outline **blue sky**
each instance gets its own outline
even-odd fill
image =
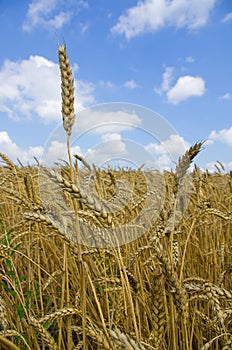
[[[62,132],[56,133],[57,127],[61,122],[60,76],[57,53],[57,44],[65,41],[75,80],[77,124],[71,152],[83,154],[91,162],[102,164],[109,158],[129,158],[135,144],[135,152],[139,154],[144,152],[158,162],[160,168],[168,168],[183,152],[189,146],[200,140],[206,140],[204,149],[195,161],[197,165],[212,171],[217,160],[221,161],[228,170],[232,170],[231,152],[232,148],[232,49],[231,45],[232,21],[232,2],[228,0],[143,0],[139,1],[127,0],[123,1],[95,0],[36,0],[30,1],[0,0],[0,33],[1,39],[0,62],[0,152],[6,153],[13,160],[19,159],[23,162],[33,162],[33,155],[40,159],[44,157],[44,151],[52,159],[61,157],[65,149],[65,136]],[[161,129],[166,126],[169,132],[161,137]],[[95,107],[104,103],[113,103],[101,108]],[[102,123],[108,123],[108,128],[101,127]],[[143,161],[138,155],[137,162]],[[158,118],[156,112],[163,118]],[[150,131],[153,137],[148,137]]]

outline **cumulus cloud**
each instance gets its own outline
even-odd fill
[[[11,118],[18,120],[22,118],[29,118],[37,116],[45,123],[49,123],[53,121],[60,120],[61,116],[60,78],[59,65],[41,56],[35,55],[21,61],[16,62],[8,60],[5,61],[0,71],[0,111],[5,112]],[[75,82],[75,90],[77,105],[77,109],[81,109],[86,105],[94,102],[93,91],[95,87],[91,84],[79,80]],[[75,65],[74,70],[77,69]]]
[[[91,164],[93,163],[98,166],[106,165],[106,164],[115,160],[116,160],[117,165],[119,163],[119,159],[122,159],[128,154],[126,144],[123,140],[121,135],[117,133],[108,133],[101,136],[101,143],[97,144],[96,147],[89,149],[85,156],[86,160]]]
[[[167,93],[167,97],[169,102],[173,104],[177,104],[191,97],[196,96],[202,96],[205,92],[205,81],[200,77],[196,77],[187,75],[185,76],[179,77],[176,83]]]
[[[34,161],[33,157],[40,158],[43,152],[43,147],[38,146],[36,147],[29,147],[26,150],[21,148],[14,142],[12,140],[6,131],[0,131],[0,146],[1,152],[5,154],[11,159],[15,162],[18,158],[22,163],[26,163],[28,162],[30,163]]]
[[[223,129],[217,132],[218,131],[213,130],[210,134],[208,138],[210,140],[216,141],[215,140],[222,142],[226,144],[230,147],[232,147],[232,127],[228,128],[230,129]]]
[[[59,29],[63,27],[67,23],[69,22],[75,13],[82,7],[88,6],[88,3],[86,1],[82,0],[77,1],[75,7],[70,0],[48,0],[50,1],[44,0],[33,0],[29,5],[25,20],[23,24],[23,30],[28,32],[35,28],[39,26],[51,30]]]
[[[160,143],[149,143],[149,144],[145,146],[145,149],[152,154],[158,165],[161,170],[169,170],[175,166],[175,164],[178,160],[186,151],[190,146],[190,145],[184,138],[177,134],[173,134],[169,136],[169,138]]]
[[[107,133],[101,136],[101,138],[102,142],[106,142],[114,140],[121,140],[121,135],[118,133]]]
[[[144,32],[154,32],[166,26],[173,26],[177,28],[183,28],[185,27],[191,30],[197,29],[207,24],[209,18],[210,12],[214,7],[217,1],[217,0],[173,0],[145,0],[141,1],[138,1],[137,5],[127,9],[125,13],[120,16],[117,23],[111,30],[114,33],[123,34],[128,39],[135,37]]]
[[[111,105],[109,105],[109,110],[107,110],[107,103],[105,106],[103,103],[102,108],[96,109],[86,109],[80,112],[78,116],[78,123],[76,123],[74,127],[78,128],[78,131],[85,132],[83,131],[93,130],[91,131],[98,134],[113,133],[118,133],[126,130],[130,130],[141,124],[142,122],[141,118],[137,114],[123,109],[114,111],[111,109]]]
[[[1,152],[7,155],[12,161],[16,162],[18,158],[23,164],[31,163],[30,164],[35,162],[34,156],[42,163],[48,165],[54,165],[55,162],[60,161],[60,159],[68,159],[67,154],[67,149],[66,142],[61,142],[58,140],[53,140],[46,149],[42,146],[33,146],[35,147],[30,146],[26,148],[19,147],[10,137],[6,131],[0,131],[0,148]],[[78,145],[71,147],[71,154],[77,154],[82,155],[82,151]]]
[[[161,155],[168,155],[176,159],[184,154],[186,150],[190,147],[190,144],[182,137],[177,134],[171,134],[168,139],[160,143],[151,143],[149,144],[145,147],[147,151],[151,152],[154,156]]]
[[[205,92],[205,81],[200,77],[196,77],[188,75],[179,77],[175,84],[173,86],[171,85],[173,81],[174,77],[174,67],[168,66],[170,67],[166,67],[162,77],[162,85],[158,88],[154,88],[154,90],[157,94],[161,95],[165,93],[168,101],[173,104],[177,104],[193,96],[202,96]]]
[[[189,145],[183,138],[178,135],[172,135],[160,144],[152,143],[144,147],[144,154],[139,154],[140,150],[140,146],[135,153],[134,146],[130,141],[122,139],[122,135],[116,132],[108,132],[108,133],[100,135],[100,140],[92,147],[86,151],[74,144],[71,148],[71,155],[76,154],[84,156],[88,163],[97,165],[98,166],[104,166],[108,163],[115,165],[125,166],[134,164],[139,166],[145,162],[147,167],[151,166],[161,170],[168,169],[174,167],[174,162],[178,160],[179,156],[183,155],[186,149]],[[10,137],[6,131],[0,131],[0,150],[15,162],[19,159],[23,164],[34,163],[34,156],[40,161],[40,163],[48,166],[52,166],[57,162],[68,159],[67,154],[66,142],[56,139],[52,140],[46,147],[39,146],[23,148],[18,146]]]
[[[62,142],[58,140],[52,140],[48,147],[45,149],[43,149],[43,152],[40,159],[41,163],[44,164],[48,165],[52,165],[56,162],[60,162],[62,160],[68,160],[67,149],[67,147],[66,142]],[[72,155],[74,154],[83,155],[82,151],[78,145],[71,147],[70,150]]]
[[[124,83],[124,87],[128,88],[129,89],[133,89],[138,88],[138,84],[132,79],[133,80],[129,80]]]

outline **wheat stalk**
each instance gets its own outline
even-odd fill
[[[0,294],[0,324],[2,327],[4,331],[6,331],[9,325],[7,318],[7,312],[6,303],[3,297]]]

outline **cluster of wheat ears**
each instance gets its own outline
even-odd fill
[[[63,127],[67,135],[67,150],[69,162],[59,164],[59,173],[53,170],[49,172],[50,182],[46,189],[53,203],[54,197],[53,183],[60,187],[65,203],[76,216],[71,231],[65,231],[54,217],[62,216],[62,202],[52,218],[47,204],[40,200],[38,186],[38,166],[16,165],[1,152],[0,184],[0,349],[82,349],[181,350],[232,349],[232,263],[231,259],[232,249],[231,223],[232,217],[232,175],[219,166],[215,173],[202,172],[196,165],[191,174],[191,195],[186,209],[175,226],[175,217],[177,209],[176,200],[178,190],[182,185],[184,190],[183,179],[192,161],[202,148],[202,143],[197,143],[180,158],[175,171],[166,171],[159,175],[164,180],[165,196],[162,207],[156,219],[140,237],[120,246],[115,240],[111,246],[99,248],[98,242],[107,242],[112,228],[121,227],[121,234],[126,237],[128,224],[138,215],[153,192],[146,189],[146,178],[155,176],[152,172],[145,175],[143,170],[105,169],[95,169],[93,178],[94,194],[83,189],[78,182],[82,171],[85,178],[92,169],[82,158],[77,156],[74,163],[70,150],[70,139],[75,118],[74,109],[74,90],[72,73],[64,44],[58,47],[61,74]],[[133,190],[129,201],[126,191],[117,192],[114,185],[121,179],[127,179]],[[93,232],[90,243],[96,238],[96,248],[81,241],[87,223]],[[117,197],[121,210],[108,211],[105,204]],[[44,168],[44,177],[49,170]]]

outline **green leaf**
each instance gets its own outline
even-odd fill
[[[27,277],[28,276],[24,275],[20,277],[19,278],[19,279],[21,282],[27,279]]]
[[[17,295],[15,291],[11,288],[9,288],[7,284],[4,282],[2,282],[2,285],[6,291],[8,291],[11,295],[15,297]]]
[[[14,280],[16,277],[15,272],[12,270],[6,272],[7,275],[12,277]]]
[[[16,305],[16,310],[17,308],[19,318],[21,319],[25,318],[26,314],[25,316],[25,311],[22,305]]]
[[[11,268],[11,260],[7,259],[5,261],[7,268]]]
[[[47,322],[44,323],[43,326],[46,330],[50,325],[51,323],[47,321]]]

